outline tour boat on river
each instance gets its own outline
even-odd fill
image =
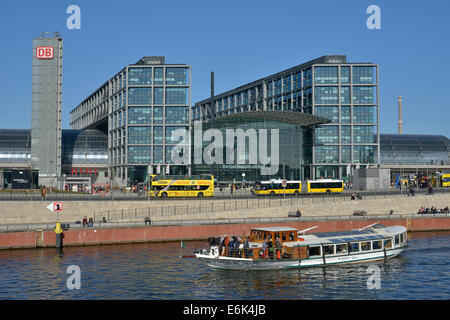
[[[194,253],[194,257],[203,261],[213,268],[243,270],[259,270],[308,267],[356,263],[370,262],[392,258],[400,254],[407,245],[407,229],[402,226],[394,226],[386,227],[379,224],[373,224],[361,229],[335,232],[305,234],[318,226],[303,230],[287,227],[264,227],[251,229],[250,235],[241,241],[233,241],[232,237],[223,236],[219,238],[210,238],[210,247]]]

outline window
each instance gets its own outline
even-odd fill
[[[318,163],[338,163],[339,159],[339,151],[338,146],[315,146],[315,162]]]
[[[351,126],[341,126],[341,143],[345,143],[350,144],[351,142]]]
[[[163,146],[154,146],[153,149],[153,163],[158,164],[163,163]]]
[[[361,250],[363,251],[367,251],[371,250],[371,242],[361,242]]]
[[[321,254],[320,246],[311,246],[309,247],[308,248],[309,253],[309,257],[316,256],[320,256]]]
[[[338,67],[332,66],[324,66],[322,67],[315,67],[315,84],[337,84],[338,82]]]
[[[372,66],[354,66],[353,69],[353,83],[356,84],[376,84],[376,67]]]
[[[325,245],[323,246],[324,254],[325,255],[333,255],[334,253],[334,245]]]
[[[158,85],[162,85],[163,83],[163,68],[154,68],[154,84]]]
[[[132,107],[128,108],[128,124],[150,124],[151,122],[151,107]]]
[[[151,142],[151,132],[150,127],[128,127],[128,143],[131,144],[150,144]]]
[[[338,123],[339,121],[339,107],[337,106],[317,106],[313,109],[315,109],[315,115],[323,117],[332,120],[333,123]]]
[[[353,137],[354,143],[374,143],[375,141],[375,126],[353,126]]]
[[[154,104],[163,104],[163,88],[161,87],[155,87],[154,90]]]
[[[156,144],[162,144],[163,142],[163,127],[161,126],[154,126],[153,129],[153,143]]]
[[[351,107],[349,106],[341,106],[341,123],[350,123],[351,121]]]
[[[372,246],[373,250],[378,250],[382,249],[382,242],[381,240],[379,241],[374,241],[372,242]]]
[[[163,122],[163,107],[154,107],[153,110],[153,123],[156,124],[162,124]]]
[[[350,82],[350,67],[348,66],[342,66],[341,69],[341,80],[340,78],[341,83],[345,84],[349,84]]]
[[[150,147],[148,146],[128,146],[128,163],[150,163]]]
[[[177,144],[182,141],[182,137],[179,137],[176,141],[173,137],[172,139],[172,134],[175,130],[182,129],[183,131],[187,131],[186,130],[184,127],[174,126],[168,126],[166,127],[165,128],[165,142],[168,143],[173,144]]]
[[[355,145],[353,148],[353,162],[356,163],[374,163],[375,159],[374,152],[374,146],[361,146]]]
[[[184,85],[188,84],[188,70],[187,68],[183,68],[167,67],[166,70],[166,84],[169,85]]]
[[[353,89],[353,103],[356,104],[373,104],[377,103],[377,96],[376,98],[377,91],[375,86],[354,86]]]
[[[290,76],[285,76],[283,79],[283,91],[284,93],[289,92],[292,90],[291,85],[291,76],[289,75]]]
[[[129,92],[128,99],[128,104],[137,105],[150,105],[151,103],[151,88],[144,87],[140,87],[138,88],[129,88],[128,91]]]
[[[322,126],[316,128],[314,138],[315,136],[315,144],[336,143],[338,143],[338,137],[339,139],[338,130],[338,126]]]
[[[130,66],[128,74],[128,81],[129,85],[151,85],[151,75],[152,69],[150,68],[131,68]]]
[[[376,123],[376,106],[354,106],[353,111],[353,122],[356,123],[364,124],[369,123]]]
[[[398,245],[400,240],[400,239],[399,235],[396,235],[395,238],[395,245]]]
[[[344,87],[340,87],[340,103],[343,104],[350,104],[350,87],[346,86],[342,86]]]
[[[341,163],[350,163],[351,161],[351,146],[342,146],[341,149]]]
[[[165,118],[166,124],[185,124],[187,121],[187,112],[186,107],[166,107],[166,114]]]
[[[167,87],[166,90],[166,104],[180,104],[187,105],[188,103],[188,95],[189,89],[187,88],[183,88]]]
[[[318,104],[337,104],[338,102],[338,87],[335,87],[322,86],[318,87],[315,87],[315,103]]]
[[[359,242],[351,242],[349,248],[349,252],[354,253],[356,253],[360,251]]]
[[[392,239],[387,239],[389,240],[384,240],[384,248],[392,248]]]
[[[336,254],[344,254],[348,252],[347,244],[340,244],[336,245]]]

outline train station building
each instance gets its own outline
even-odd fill
[[[149,174],[173,174],[177,175],[213,173],[219,182],[245,181],[250,182],[273,178],[299,179],[338,178],[350,182],[355,169],[368,168],[389,169],[391,182],[403,175],[428,175],[438,172],[450,171],[450,143],[447,137],[436,135],[380,134],[379,65],[368,62],[348,62],[345,55],[332,55],[324,56],[191,104],[191,67],[186,64],[167,64],[162,56],[146,56],[134,63],[126,65],[70,111],[70,130],[61,129],[62,83],[62,37],[57,33],[49,36],[45,34],[33,40],[31,129],[0,129],[0,189],[28,188],[44,185],[62,189],[76,185],[83,187],[104,183],[114,187],[130,186],[147,180]],[[231,130],[234,135],[232,144],[224,145],[224,155],[216,156],[217,150],[211,149],[212,136],[202,139],[211,131],[226,137]],[[172,158],[181,144],[186,161],[179,163]],[[186,132],[186,139],[179,139],[171,134],[180,130]],[[207,151],[219,161],[213,162],[203,161]],[[195,129],[200,125],[202,140],[198,143]],[[262,170],[274,165],[276,170]]]

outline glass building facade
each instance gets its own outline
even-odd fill
[[[194,124],[193,137],[193,161],[192,170],[197,174],[206,174],[213,173],[219,183],[250,182],[275,179],[299,180],[304,179],[304,133],[310,131],[316,125],[330,122],[327,119],[297,112],[270,111],[247,112],[223,116],[214,122],[214,129],[219,130],[221,134],[213,139],[204,139],[199,144],[197,130],[202,130],[201,134],[212,128],[211,121],[199,125],[200,121]],[[202,150],[196,150],[197,145],[202,145]],[[219,145],[215,145],[215,140],[223,142]],[[206,159],[214,159],[213,162]],[[207,156],[211,154],[211,158]]]
[[[268,110],[291,111],[311,114],[329,119],[331,122],[313,129],[311,133],[305,132],[304,147],[304,177],[308,179],[323,178],[349,178],[348,166],[359,165],[379,165],[379,146],[377,137],[379,133],[379,84],[378,65],[370,63],[347,63],[346,56],[324,56],[319,58],[215,96],[214,101],[214,114],[217,119],[227,115],[249,111]],[[192,110],[193,121],[208,121],[211,117],[211,98],[196,103]]]
[[[171,134],[178,129],[182,129],[189,133],[190,113],[190,85],[191,71],[190,66],[182,64],[165,64],[164,57],[152,57],[148,56],[124,68],[71,112],[71,128],[78,129],[96,127],[108,132],[109,161],[110,165],[110,176],[119,180],[121,185],[129,185],[146,181],[148,174],[187,174],[189,170],[188,163],[176,164],[172,161],[171,151],[175,145],[186,143],[186,150],[189,143],[187,133],[185,141],[173,139]]]

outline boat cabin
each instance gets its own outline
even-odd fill
[[[297,234],[298,230],[294,228],[284,227],[264,227],[262,228],[255,228],[251,230],[250,235],[250,242],[258,243],[262,243],[264,241],[270,240],[273,242],[275,242],[277,238],[282,244],[285,242],[290,242],[297,241]]]

